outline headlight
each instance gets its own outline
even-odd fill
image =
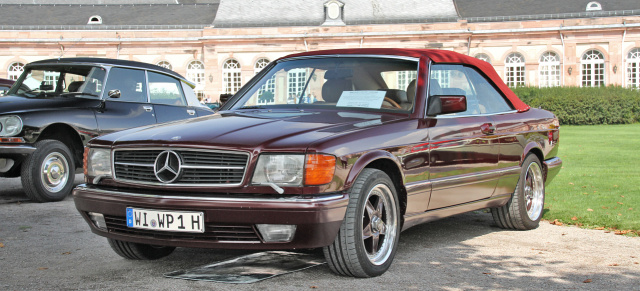
[[[274,184],[282,186],[301,186],[302,184],[309,185],[321,185],[330,183],[333,179],[336,161],[335,157],[331,155],[316,154],[300,155],[286,155],[264,154],[259,157],[253,177],[252,184]]]
[[[4,117],[0,117],[0,136],[14,136],[18,134],[22,131],[23,125],[22,120],[17,116],[2,116]]]
[[[298,186],[302,184],[303,178],[304,155],[278,155],[264,154],[259,157],[252,181],[255,184],[273,183],[278,185],[293,186]]]
[[[110,159],[110,149],[93,148],[89,148],[87,152],[85,166],[86,170],[84,175],[92,177],[103,176],[111,176],[112,173]]]

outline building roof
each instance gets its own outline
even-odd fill
[[[53,26],[86,26],[90,17],[98,15],[102,20],[102,24],[92,24],[86,29],[101,29],[106,26],[129,26],[160,25],[164,26],[175,25],[183,26],[190,25],[210,26],[215,17],[218,6],[217,4],[134,4],[110,5],[42,4],[33,5],[11,4],[0,4],[0,29],[11,29],[11,26],[52,26],[50,29],[57,29]],[[35,30],[44,28],[31,28]]]
[[[601,11],[586,11],[587,5],[594,0],[535,0],[537,1],[524,0],[455,0],[459,15],[463,18],[474,18],[510,16],[539,16],[537,17],[522,17],[522,20],[528,19],[546,19],[543,17],[558,19],[566,18],[608,16],[609,12],[630,10],[640,10],[640,1],[630,0],[603,0],[597,1],[602,9]],[[635,15],[640,14],[640,11],[636,11]],[[473,21],[479,19],[470,19]]]
[[[284,1],[280,0],[232,0],[226,1],[222,0],[220,4],[217,15],[213,23],[214,27],[285,26],[296,26],[301,25],[318,26],[325,22],[325,13],[324,6],[329,0]],[[453,0],[434,0],[430,1],[410,0],[379,1],[373,0],[340,0],[344,5],[343,22],[348,25],[361,24],[392,23],[423,22],[429,19],[447,19],[451,21],[456,21],[458,17]]]

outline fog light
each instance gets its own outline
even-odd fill
[[[99,213],[88,212],[89,217],[96,226],[101,229],[106,230],[107,230],[107,226],[103,214]]]
[[[257,227],[265,242],[288,242],[292,240],[294,236],[296,228],[296,225],[290,225],[268,224],[257,224],[256,227]]]

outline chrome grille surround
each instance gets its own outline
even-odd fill
[[[111,159],[114,181],[143,185],[198,187],[202,186],[213,187],[229,187],[242,185],[246,175],[246,171],[250,158],[250,154],[246,152],[185,148],[157,147],[159,148],[124,148],[114,149],[111,154]],[[180,177],[171,183],[164,183],[158,180],[154,168],[157,156],[168,149],[180,155],[182,172]]]

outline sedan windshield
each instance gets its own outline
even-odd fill
[[[105,68],[88,66],[50,65],[48,66],[35,66],[26,68],[9,94],[27,97],[75,96],[86,98],[99,98],[106,73]]]
[[[407,113],[412,111],[415,97],[415,82],[419,62],[404,59],[365,57],[321,57],[284,61],[268,67],[270,71],[266,72],[248,89],[238,93],[243,96],[230,108],[235,109],[288,108],[304,109],[317,108],[330,108],[351,109],[370,111],[394,111]]]

